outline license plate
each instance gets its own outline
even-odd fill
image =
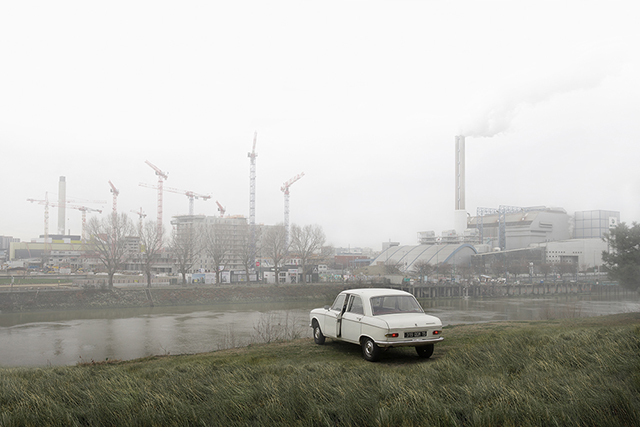
[[[423,337],[428,336],[428,331],[422,331],[418,332],[406,332],[404,333],[404,337],[406,338]]]

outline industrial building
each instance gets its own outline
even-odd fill
[[[476,229],[480,244],[488,245],[492,248],[498,247],[502,250],[525,248],[535,244],[551,241],[566,240],[571,238],[570,223],[570,217],[564,209],[559,208],[535,207],[533,208],[512,208],[503,212],[499,209],[494,212],[486,214],[480,208],[477,216],[469,218],[467,229]],[[504,243],[500,244],[502,239]]]
[[[603,238],[608,230],[620,223],[620,212],[604,210],[578,211],[572,217],[564,208],[543,206],[523,207],[502,205],[497,208],[477,208],[476,216],[471,216],[467,213],[465,203],[465,136],[455,136],[455,146],[454,229],[445,231],[438,237],[433,231],[418,232],[418,246],[387,246],[372,264],[398,265],[402,271],[409,273],[414,269],[416,263],[423,260],[435,265],[443,263],[465,263],[479,271],[493,266],[510,264],[515,271],[515,265],[526,265],[528,269],[546,270],[554,266],[569,266],[576,271],[597,270],[602,264],[601,253],[607,249]],[[440,258],[439,254],[450,256]]]
[[[91,244],[83,241],[80,236],[68,235],[50,235],[46,237],[42,236],[31,242],[11,242],[10,253],[11,265],[21,266],[26,269],[52,271],[63,271],[74,272],[79,270],[89,272],[102,270],[103,264],[95,255]],[[135,236],[126,237],[126,250],[132,255],[123,266],[122,270],[126,272],[137,272],[142,271],[141,261],[137,255],[141,253],[139,237]],[[171,272],[173,263],[171,258],[166,254],[160,257],[154,268],[155,273],[166,273]]]
[[[400,264],[401,268],[409,273],[419,259],[428,259],[431,264],[468,262],[478,271],[490,272],[493,266],[499,265],[503,269],[506,264],[515,271],[519,266],[526,265],[526,271],[533,266],[536,272],[559,269],[553,266],[570,266],[565,270],[576,271],[599,271],[602,265],[602,252],[607,250],[607,245],[603,238],[610,228],[618,224],[620,220],[620,213],[616,211],[598,210],[575,212],[572,217],[563,209],[542,207],[520,208],[502,206],[497,209],[478,209],[479,216],[468,217],[466,230],[460,234],[453,230],[449,230],[436,237],[434,231],[418,233],[419,246],[409,246],[389,248],[374,260],[374,263],[387,263]],[[463,247],[473,247],[474,251],[469,258],[447,259],[431,256],[440,253],[440,246],[448,246],[461,251]],[[434,247],[427,251],[422,249],[425,245]],[[448,249],[449,253],[454,253],[455,249]],[[419,258],[414,255],[424,252]]]

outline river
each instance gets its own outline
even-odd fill
[[[198,353],[245,345],[254,342],[266,342],[282,338],[311,337],[311,331],[308,325],[308,314],[310,309],[330,303],[330,301],[306,301],[293,303],[229,303],[224,305],[59,311],[41,312],[0,313],[0,366],[56,366],[111,359],[127,360],[153,355]],[[426,312],[439,317],[445,325],[513,320],[542,320],[552,318],[585,317],[640,311],[640,295],[635,294],[622,296],[570,295],[512,298],[473,298],[420,300]]]

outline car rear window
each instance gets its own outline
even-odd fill
[[[385,296],[373,297],[370,299],[373,315],[395,314],[400,313],[422,313],[423,311],[416,299],[412,296],[392,295],[394,296]]]

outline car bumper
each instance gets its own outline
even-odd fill
[[[408,339],[389,341],[376,341],[376,344],[380,347],[390,347],[413,346],[418,346],[437,343],[443,341],[445,337],[439,337],[435,338],[426,338],[412,339]]]

